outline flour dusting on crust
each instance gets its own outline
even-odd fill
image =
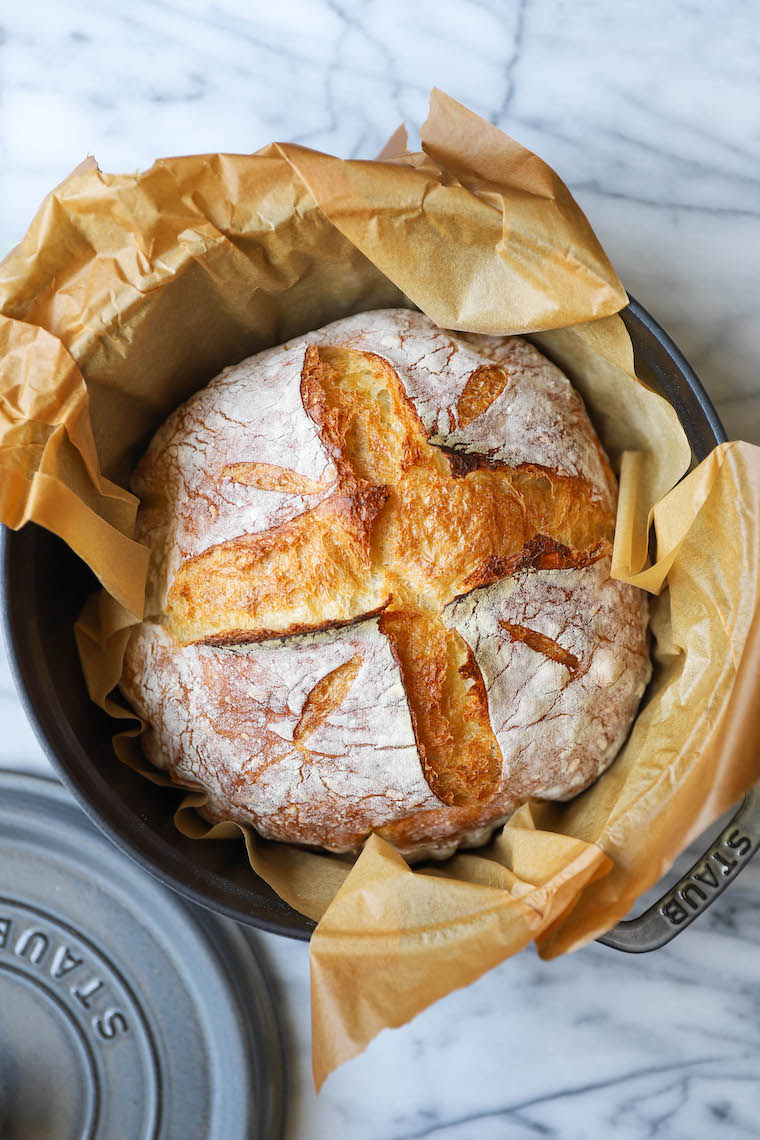
[[[502,775],[485,798],[439,800],[426,778],[419,716],[403,671],[419,659],[384,632],[383,619],[368,615],[342,627],[220,648],[210,644],[179,644],[166,629],[167,598],[181,566],[228,542],[277,530],[329,500],[342,478],[321,424],[304,407],[302,385],[310,346],[342,347],[384,361],[396,374],[432,445],[465,457],[463,471],[484,462],[479,503],[488,503],[488,472],[528,465],[540,483],[542,469],[579,480],[588,502],[614,520],[615,482],[581,401],[560,371],[520,337],[495,338],[440,330],[422,314],[406,310],[383,310],[352,316],[230,367],[175,412],[158,431],[135,473],[133,486],[141,501],[136,534],[152,549],[145,623],[136,628],[128,645],[121,688],[148,726],[143,743],[149,759],[184,785],[206,790],[206,816],[252,824],[264,837],[344,851],[355,850],[375,830],[410,858],[449,856],[457,847],[482,843],[526,798],[567,799],[587,787],[614,758],[628,731],[650,674],[645,594],[609,578],[610,562],[603,549],[574,565],[562,548],[531,546],[530,570],[474,565],[472,587],[440,613],[436,653],[427,659],[431,682],[466,720],[485,701]],[[462,663],[449,690],[443,655]],[[383,506],[365,525],[382,526]],[[580,510],[577,487],[568,510]],[[308,732],[298,730],[308,708]]]

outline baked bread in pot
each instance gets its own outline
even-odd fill
[[[250,824],[265,837],[340,851],[356,851],[374,830],[409,858],[449,856],[457,847],[479,845],[527,798],[567,799],[581,792],[611,763],[626,737],[650,674],[645,594],[609,578],[616,498],[615,479],[580,399],[562,373],[525,340],[441,331],[423,314],[401,309],[370,312],[344,319],[230,367],[168,417],[136,469],[132,488],[141,499],[137,536],[152,549],[145,620],[129,638],[121,687],[147,726],[143,737],[146,756],[182,784],[206,791],[205,817]]]

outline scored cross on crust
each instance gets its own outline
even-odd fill
[[[223,479],[264,490],[317,498],[317,505],[269,530],[224,541],[180,563],[168,594],[164,624],[180,645],[232,646],[344,626],[376,615],[400,668],[425,777],[432,791],[445,804],[462,806],[486,803],[500,788],[503,757],[490,721],[484,680],[470,645],[441,619],[445,606],[471,592],[526,570],[578,569],[609,554],[614,526],[613,506],[587,479],[528,462],[514,465],[433,444],[394,367],[382,356],[347,345],[311,344],[306,350],[301,378],[301,400],[338,475],[331,486],[245,454],[222,471]],[[324,676],[308,696],[293,736],[295,748],[305,748],[310,733],[347,696],[361,663],[353,659]],[[507,369],[496,361],[476,368],[456,403],[460,429],[483,415],[510,383]],[[514,623],[500,623],[507,636],[575,671],[578,658],[544,634]]]
[[[609,576],[616,484],[578,395],[560,371],[525,340],[446,332],[420,313],[397,309],[358,313],[229,367],[173,413],[155,435],[132,479],[141,502],[135,534],[151,548],[145,619],[129,636],[120,688],[147,726],[141,740],[147,758],[181,784],[206,793],[201,812],[209,820],[232,819],[272,839],[354,852],[375,831],[409,858],[444,857],[461,845],[478,846],[527,798],[558,800],[575,796],[602,773],[624,741],[650,673],[645,595]]]

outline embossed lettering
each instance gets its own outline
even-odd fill
[[[705,901],[707,897],[705,892],[693,882],[679,892],[684,901],[694,910],[699,909],[700,901]],[[693,897],[696,895],[696,899]]]
[[[83,959],[74,957],[67,946],[61,945],[56,952],[53,959],[50,970],[51,976],[55,979],[61,979],[82,964]]]
[[[6,946],[11,928],[12,920],[6,917],[0,917],[0,949],[2,949]]]
[[[32,963],[39,964],[48,949],[49,943],[48,937],[43,932],[32,929],[28,929],[19,936],[15,946],[15,954],[21,957],[27,956]]]
[[[698,873],[694,873],[694,878],[708,886],[715,888],[719,886],[719,881],[714,870],[710,864],[706,864]]]
[[[126,1018],[122,1012],[116,1009],[108,1009],[103,1016],[93,1021],[93,1024],[99,1036],[105,1040],[111,1040],[121,1033],[126,1034],[129,1028]]]
[[[661,909],[661,913],[674,925],[679,925],[688,917],[688,913],[684,907],[675,899],[670,899]]]
[[[716,859],[720,862],[724,869],[722,875],[726,875],[737,866],[736,860],[728,859],[719,852],[715,850],[714,854]]]
[[[725,842],[727,846],[737,851],[738,857],[745,857],[751,848],[751,842],[749,838],[741,833],[737,828],[730,833]]]
[[[76,998],[85,1009],[90,1009],[90,1000],[103,986],[103,982],[99,979],[93,978],[81,988],[77,987],[73,987],[71,991],[72,995]]]

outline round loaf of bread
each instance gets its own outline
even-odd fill
[[[355,851],[375,831],[408,857],[447,856],[459,846],[478,846],[528,798],[567,799],[587,788],[613,760],[628,732],[650,673],[645,594],[609,578],[616,483],[581,401],[564,375],[525,340],[447,332],[412,310],[382,310],[347,318],[230,367],[177,410],[158,431],[135,473],[133,488],[141,500],[137,534],[152,549],[145,619],[129,638],[121,688],[147,726],[143,739],[146,756],[181,784],[206,792],[205,817],[249,824],[267,838],[341,851]]]

